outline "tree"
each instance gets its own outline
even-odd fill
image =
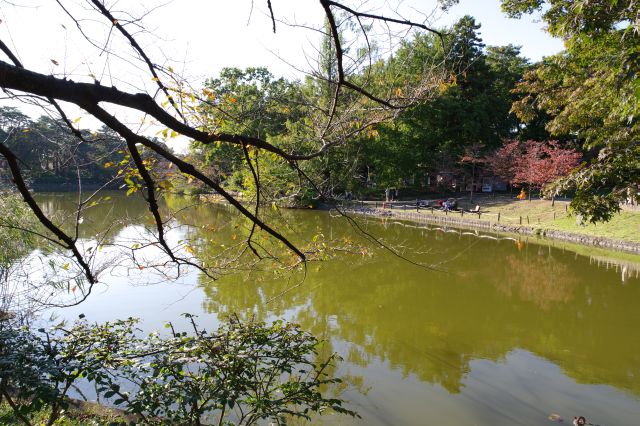
[[[268,140],[287,131],[286,124],[288,120],[297,121],[299,117],[300,94],[295,84],[282,78],[276,79],[265,67],[241,69],[235,68],[224,68],[218,78],[211,78],[205,82],[203,91],[204,95],[199,116],[203,128],[209,131],[221,131],[229,133],[242,134],[252,137]],[[204,144],[195,142],[190,149],[202,151],[204,155],[203,166],[211,168],[215,179],[221,183],[234,173],[245,169],[245,157],[241,147],[228,145]]]
[[[524,132],[533,134],[537,126],[529,126],[524,129],[520,120],[510,111],[512,102],[522,96],[511,92],[529,66],[528,61],[520,55],[520,48],[511,45],[485,48],[479,33],[480,25],[471,17],[465,16],[446,32],[446,43],[444,49],[435,37],[428,35],[419,35],[405,42],[389,62],[389,66],[403,79],[410,79],[424,71],[423,64],[446,59],[450,73],[440,87],[437,95],[430,102],[422,103],[400,113],[396,119],[377,127],[377,135],[372,142],[363,145],[363,163],[375,171],[379,183],[393,185],[401,178],[409,176],[407,171],[419,178],[430,172],[457,168],[459,159],[476,144],[481,144],[490,150],[500,144],[503,139],[513,138]]]
[[[97,186],[106,185],[113,181],[113,171],[109,165],[118,164],[123,158],[123,141],[106,127],[94,132],[82,131],[83,137],[92,139],[95,143],[86,143],[76,137],[62,120],[56,120],[46,116],[41,116],[34,122],[27,118],[15,120],[21,115],[15,108],[2,108],[0,112],[0,119],[3,123],[0,132],[0,137],[5,137],[5,144],[19,159],[24,168],[24,176],[36,187],[43,185],[77,185],[78,178],[81,178],[86,186]]]
[[[531,199],[531,188],[542,189],[550,183],[560,178],[567,176],[571,171],[577,167],[581,158],[581,154],[572,149],[565,149],[560,147],[557,141],[543,142],[534,141],[530,140],[523,143],[522,154],[520,158],[516,160],[515,174],[513,180],[514,182],[525,184],[529,187],[529,199]]]
[[[634,0],[610,1],[566,0],[502,0],[502,8],[509,16],[517,18],[544,9],[543,18],[549,25],[548,30],[552,35],[560,37],[574,37],[584,35],[598,35],[609,32],[613,28],[624,22],[630,27],[637,29],[640,24],[637,19],[640,6]]]
[[[513,91],[517,84],[522,80],[523,76],[531,67],[529,60],[521,56],[520,47],[509,44],[505,46],[489,46],[486,50],[486,62],[492,74],[492,85],[490,91],[492,115],[492,127],[497,137],[501,140],[517,137],[522,140],[532,139],[545,140],[548,135],[545,131],[539,117],[537,121],[532,119],[526,126],[511,109],[512,104],[520,99],[522,95]]]
[[[22,328],[8,327],[6,321],[0,322],[0,400],[6,401],[21,422],[28,426],[45,423],[32,414],[45,410],[44,422],[49,425],[61,423],[70,404],[69,390],[84,380],[94,385],[97,396],[135,416],[136,424],[159,425],[167,423],[194,426],[204,424],[224,424],[255,425],[266,419],[284,424],[289,417],[310,420],[310,414],[331,410],[337,413],[358,416],[354,412],[342,407],[343,399],[325,397],[321,389],[342,381],[329,377],[329,371],[338,358],[335,354],[320,362],[314,359],[318,349],[318,340],[294,325],[276,322],[271,325],[257,322],[241,323],[236,316],[216,331],[210,332],[198,326],[193,316],[185,315],[192,323],[192,330],[178,332],[170,322],[166,326],[172,330],[171,337],[160,337],[156,332],[142,338],[135,324],[139,321],[131,318],[101,325],[89,324],[83,316],[72,324],[61,323],[48,330],[42,328],[36,332]]]
[[[620,203],[630,197],[637,198],[640,172],[640,150],[638,146],[640,110],[639,96],[640,44],[640,3],[633,0],[618,1],[518,0],[503,0],[503,9],[512,17],[544,9],[543,18],[547,23],[551,34],[564,39],[567,48],[564,52],[544,59],[535,69],[529,72],[517,90],[524,97],[513,105],[513,110],[523,121],[532,120],[539,112],[550,116],[546,128],[553,136],[574,138],[587,149],[598,151],[592,161],[548,189],[551,194],[563,191],[576,191],[571,207],[593,222],[609,219],[612,214],[620,210]]]
[[[484,163],[486,161],[484,157],[480,154],[484,147],[484,145],[480,143],[475,143],[465,149],[464,155],[461,157],[460,162],[464,164],[470,164],[472,169],[471,177],[470,196],[470,201],[473,201],[474,186],[475,182],[476,171],[477,165]]]
[[[517,140],[505,140],[502,146],[492,154],[487,156],[485,159],[491,171],[502,180],[512,186],[516,182],[516,178],[518,163],[523,154],[521,142]]]
[[[0,323],[12,318],[18,322],[32,315],[34,307],[26,295],[25,286],[21,284],[25,281],[23,263],[19,261],[36,247],[36,238],[33,232],[38,230],[36,221],[30,214],[28,208],[20,203],[18,197],[14,195],[0,192],[0,245],[2,249],[0,253]]]

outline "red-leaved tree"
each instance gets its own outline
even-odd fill
[[[515,183],[516,169],[517,163],[522,156],[522,149],[521,142],[516,140],[505,140],[502,147],[490,155],[485,158],[485,161],[491,171],[502,180],[511,186]]]
[[[540,190],[546,185],[555,180],[568,174],[572,170],[577,167],[582,157],[582,154],[573,149],[569,149],[561,148],[557,141],[552,141],[546,142],[529,140],[523,143],[522,156],[515,162],[515,171],[514,182],[523,184],[528,186],[529,190],[529,199],[531,199],[531,190],[536,189]]]
[[[546,185],[559,178],[568,175],[573,169],[577,167],[583,155],[573,149],[562,148],[556,140],[547,142],[530,140],[525,142],[514,140],[506,140],[501,148],[486,158],[486,162],[495,175],[512,185],[519,184],[528,187],[530,200],[531,189],[542,189]]]

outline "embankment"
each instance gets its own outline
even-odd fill
[[[469,213],[465,216],[456,217],[453,213],[447,216],[437,215],[432,215],[427,212],[419,212],[395,209],[349,208],[349,212],[381,217],[388,217],[422,223],[467,228],[479,229],[496,232],[538,236],[542,238],[549,238],[579,244],[640,254],[640,243],[588,235],[540,227],[521,225],[504,224],[492,221],[472,218],[473,213]]]

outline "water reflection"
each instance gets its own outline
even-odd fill
[[[257,269],[225,276],[215,282],[195,273],[189,276],[202,293],[191,298],[190,312],[201,310],[215,317],[231,313],[263,320],[282,317],[298,322],[307,330],[326,341],[321,356],[337,351],[346,359],[338,373],[348,379],[347,396],[364,416],[364,424],[545,424],[548,413],[566,409],[565,418],[578,413],[600,416],[600,424],[635,424],[640,411],[640,342],[636,332],[640,325],[638,259],[630,256],[612,266],[612,259],[601,255],[583,256],[564,248],[513,239],[481,238],[474,233],[434,228],[407,227],[376,219],[362,222],[366,230],[382,237],[414,262],[437,266],[437,271],[417,267],[359,236],[346,221],[320,212],[282,212],[279,220],[296,243],[303,243],[319,233],[329,240],[349,240],[366,247],[323,262],[309,264],[305,280],[302,273],[275,274],[267,261],[259,264]],[[229,247],[246,237],[247,223],[226,209],[210,206],[187,208],[193,201],[175,197],[166,206],[181,213],[175,219],[193,226],[187,232],[198,244],[194,246],[198,257],[212,264],[223,246]],[[127,225],[144,222],[144,203],[113,198],[114,207],[87,213],[86,235],[126,210]],[[61,200],[53,200],[50,208],[55,211],[69,209]],[[148,294],[168,291],[150,286]]]

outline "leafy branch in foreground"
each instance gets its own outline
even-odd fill
[[[320,387],[341,382],[329,374],[338,357],[334,354],[324,361],[316,361],[319,341],[295,325],[277,321],[270,325],[254,322],[242,322],[234,317],[211,335],[198,327],[193,316],[185,314],[192,324],[192,332],[178,332],[170,322],[166,325],[171,331],[170,337],[161,337],[157,332],[140,338],[136,319],[130,318],[100,325],[91,325],[82,318],[69,327],[63,322],[46,331],[42,328],[36,333],[24,328],[18,329],[5,322],[0,324],[0,394],[24,424],[33,425],[32,414],[47,406],[50,412],[47,424],[53,424],[62,417],[70,402],[70,392],[74,389],[83,396],[81,389],[93,384],[100,402],[118,407],[136,416],[139,424],[173,424],[190,425],[213,424],[254,424],[263,419],[285,424],[287,418],[310,418],[311,414],[332,410],[339,413],[357,416],[355,412],[342,408],[342,399],[326,397]]]

